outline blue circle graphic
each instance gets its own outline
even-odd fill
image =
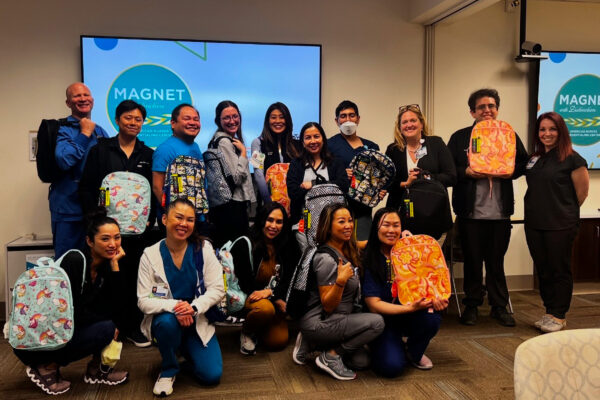
[[[118,38],[96,38],[95,37],[94,42],[99,49],[107,51],[114,49],[117,46],[118,42]]]
[[[550,60],[555,63],[560,63],[564,61],[566,57],[566,53],[560,53],[551,52],[549,55]]]

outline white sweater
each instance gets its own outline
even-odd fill
[[[138,307],[145,315],[141,325],[141,330],[147,338],[151,338],[151,327],[153,315],[165,312],[172,312],[179,300],[173,298],[169,289],[165,298],[155,297],[152,292],[152,288],[160,284],[168,288],[169,284],[165,274],[163,262],[160,252],[160,244],[164,239],[152,246],[145,249],[140,261],[137,287]],[[203,273],[206,291],[192,301],[191,305],[196,306],[198,313],[196,317],[196,329],[199,336],[205,346],[212,337],[215,331],[214,325],[210,324],[204,314],[210,307],[219,303],[225,294],[222,267],[218,260],[210,243],[205,241],[202,250],[204,261]]]

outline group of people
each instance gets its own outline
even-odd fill
[[[346,193],[352,177],[351,159],[365,149],[379,150],[378,144],[356,135],[360,117],[357,104],[345,99],[335,110],[335,120],[341,132],[328,139],[319,122],[308,122],[300,129],[299,140],[294,138],[291,114],[283,103],[273,103],[267,110],[261,135],[250,144],[255,174],[250,174],[249,159],[242,134],[242,115],[236,103],[227,100],[217,104],[215,116],[216,131],[209,146],[219,148],[234,180],[231,201],[209,209],[208,224],[200,220],[192,202],[180,198],[161,208],[166,167],[179,155],[203,158],[195,139],[201,129],[200,114],[191,104],[181,104],[171,112],[172,135],[154,151],[138,139],[147,113],[143,106],[128,99],[116,107],[117,137],[111,138],[90,119],[94,101],[88,88],[80,82],[68,86],[66,103],[73,112],[59,130],[55,156],[64,176],[50,187],[50,208],[56,257],[73,248],[85,249],[91,267],[83,281],[74,277],[75,266],[65,268],[72,280],[84,290],[75,299],[75,337],[63,348],[49,353],[14,351],[27,366],[27,375],[48,394],[64,393],[71,385],[59,374],[59,367],[91,354],[85,382],[115,384],[126,382],[128,374],[102,364],[100,351],[119,333],[141,347],[156,344],[163,359],[153,393],[164,396],[170,395],[179,369],[178,352],[188,359],[199,383],[218,384],[223,370],[221,351],[215,331],[216,309],[225,293],[223,271],[214,251],[228,241],[248,235],[250,244],[238,240],[231,250],[241,290],[247,294],[240,337],[240,353],[252,356],[259,344],[272,351],[284,349],[289,340],[286,294],[296,267],[308,243],[299,225],[306,193],[314,186],[329,181]],[[386,206],[372,215],[372,209],[354,201],[326,206],[319,218],[316,234],[317,249],[311,261],[307,302],[291,357],[296,364],[305,364],[317,350],[316,365],[339,380],[354,379],[355,371],[371,366],[379,375],[397,377],[409,363],[422,370],[434,367],[424,352],[439,328],[447,300],[437,299],[401,304],[391,294],[390,250],[402,236],[410,234],[402,229],[401,198],[417,179],[431,179],[453,188],[452,201],[465,260],[463,325],[475,325],[486,292],[493,317],[505,326],[515,326],[514,317],[507,311],[508,295],[503,260],[509,241],[514,202],[512,180],[526,174],[528,187],[525,199],[525,230],[538,277],[546,313],[535,325],[546,333],[564,328],[572,291],[570,268],[571,246],[578,228],[579,208],[587,195],[589,181],[585,161],[572,149],[568,129],[557,113],[543,113],[537,121],[533,155],[528,156],[518,136],[515,174],[491,178],[471,170],[467,157],[472,125],[453,133],[447,146],[441,138],[431,135],[419,105],[401,106],[395,123],[394,142],[385,150],[396,166],[396,174],[388,190],[379,191],[382,199],[389,193]],[[161,228],[161,237],[152,234],[153,217],[142,235],[121,238],[118,223],[96,208],[101,178],[114,170],[137,172],[150,181],[154,196],[151,213]],[[494,89],[482,89],[472,93],[467,103],[475,123],[497,118],[500,98]],[[286,177],[291,211],[271,200],[264,172],[276,163],[291,163]],[[261,205],[250,227],[248,206],[258,198]],[[485,285],[481,275],[485,263]]]

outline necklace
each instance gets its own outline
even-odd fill
[[[418,147],[413,150],[411,150],[408,146],[408,144],[406,147],[409,152],[414,153],[416,152],[422,147],[420,143],[418,146]]]

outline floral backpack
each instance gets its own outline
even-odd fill
[[[265,179],[270,188],[271,200],[280,204],[284,207],[290,216],[290,206],[291,202],[288,196],[286,178],[290,163],[276,163],[269,167],[266,172]]]
[[[468,153],[469,165],[473,171],[491,176],[508,175],[514,173],[516,154],[516,135],[512,127],[507,122],[496,120],[484,120],[476,124],[473,128],[471,135],[470,144]]]
[[[151,198],[152,195],[150,185],[147,179],[141,175],[133,172],[118,171],[109,174],[103,179],[100,190],[99,205],[106,208],[108,216],[113,218],[118,222],[120,229],[122,235],[138,235],[144,232],[149,218]]]
[[[448,299],[451,293],[451,286],[448,268],[440,245],[433,237],[426,235],[413,235],[398,240],[392,249],[388,266],[388,280],[392,282],[392,296],[398,299],[401,304],[407,305],[424,298],[428,300],[439,298]]]
[[[61,262],[66,256],[75,252],[81,256],[83,268],[82,272],[84,279],[86,270],[86,257],[78,250],[70,250],[55,262],[52,258],[46,257],[39,258],[36,266],[23,272],[15,283],[12,302],[13,307],[8,322],[8,331],[9,343],[14,349],[31,350],[54,350],[64,346],[73,337],[74,323],[74,315],[73,302],[70,279],[64,269],[60,267]]]
[[[353,172],[348,194],[348,197],[368,206],[373,207],[377,205],[380,201],[379,192],[389,186],[394,178],[395,172],[395,167],[393,161],[388,157],[378,151],[369,149],[358,153],[352,160],[349,167]]]
[[[200,216],[199,220],[203,221],[206,214],[208,214],[209,205],[207,196],[205,183],[206,175],[205,165],[203,161],[190,156],[178,156],[171,162],[167,168],[163,190],[163,195],[162,206],[165,208],[173,201],[179,198],[183,198],[187,199],[193,203],[196,210],[196,214]]]

